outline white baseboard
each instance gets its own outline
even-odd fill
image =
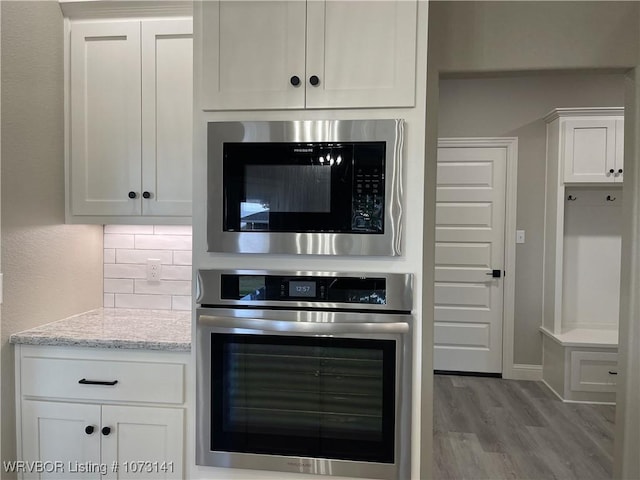
[[[542,381],[542,365],[518,364],[514,364],[511,369],[509,376],[507,377],[503,375],[504,379],[505,378],[516,380]]]

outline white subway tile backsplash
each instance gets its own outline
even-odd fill
[[[104,227],[104,307],[158,309],[191,310],[192,256],[191,250],[192,230],[190,226],[142,226],[113,225]],[[147,261],[150,257],[161,261],[161,281],[147,282]]]
[[[181,265],[192,266],[192,250],[186,251],[173,251],[173,265]]]
[[[192,301],[191,296],[172,296],[172,310],[191,310],[192,307],[191,302]]]
[[[120,279],[104,278],[104,293],[134,293],[134,279]]]
[[[135,236],[126,234],[104,234],[104,248],[134,248],[134,240]]]
[[[129,294],[115,294],[115,308],[130,308],[153,309],[171,310],[171,295],[151,295]]]
[[[160,259],[161,264],[168,265],[173,264],[173,253],[170,249],[165,251],[159,250],[147,250],[125,249],[118,249],[116,253],[116,263],[123,264],[146,264],[148,258]]]
[[[135,279],[134,292],[136,294],[151,294],[160,295],[164,294],[173,295],[189,295],[191,292],[191,281],[181,281],[163,280],[151,282],[144,280]]]
[[[163,265],[161,269],[160,276],[160,280],[182,280],[191,281],[192,277],[192,271],[190,266],[181,266]]]
[[[104,264],[104,278],[126,278],[135,279],[146,278],[146,265],[124,264]]]
[[[184,235],[135,235],[135,249],[171,250],[192,250],[192,237]]]
[[[116,250],[112,248],[106,248],[105,247],[104,252],[103,260],[105,264],[110,263],[115,263],[116,259],[115,258]]]
[[[154,234],[154,225],[104,225],[104,233],[107,234]]]
[[[189,225],[155,225],[154,228],[154,235],[185,235],[192,236],[192,227]]]
[[[113,294],[109,294],[105,293],[104,295],[103,306],[106,308],[114,308],[115,306],[115,295]]]

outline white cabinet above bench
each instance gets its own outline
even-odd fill
[[[624,133],[624,112],[623,107],[618,108],[563,108],[557,109],[547,116],[546,121],[552,125],[557,124],[559,136],[559,154],[564,183],[568,184],[577,183],[622,183],[624,168],[623,155]]]

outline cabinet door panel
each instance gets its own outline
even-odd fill
[[[564,182],[569,183],[586,183],[613,182],[615,177],[609,170],[615,169],[616,137],[616,119],[604,119],[575,119],[567,120],[564,124]]]
[[[615,165],[614,167],[616,172],[615,181],[619,183],[623,183],[624,167],[624,119],[617,119],[616,122],[615,133],[616,131],[616,142]],[[622,170],[622,173],[619,171]]]
[[[71,212],[75,215],[139,215],[141,211],[140,191],[141,177],[141,131],[140,22],[83,23],[73,24],[71,32],[71,79],[70,83],[71,101]],[[131,200],[127,194],[133,190],[139,197]]]
[[[143,123],[142,166],[142,191],[151,193],[149,199],[142,198],[142,215],[191,215],[192,153],[192,111],[193,97],[192,20],[161,20],[142,22],[142,119]]]
[[[411,0],[353,1],[349,0],[320,2],[316,0],[309,0],[307,10],[307,108],[413,106],[415,102],[415,75],[417,3]],[[309,78],[312,74],[320,77],[320,83],[316,87],[309,85]]]
[[[285,1],[210,1],[202,3],[203,21],[203,71],[202,75],[203,109],[240,109],[303,108],[305,96],[304,88],[305,66],[305,2],[297,0]],[[298,87],[291,85],[290,78],[295,75],[300,78],[301,83]]]
[[[117,472],[110,471],[107,478],[116,479],[183,479],[183,418],[184,414],[183,409],[172,408],[115,406],[102,406],[102,427],[111,427],[111,434],[102,438],[102,461],[108,465],[116,464],[120,466]]]
[[[100,465],[100,405],[92,405],[34,401],[24,400],[22,404],[22,460],[30,462],[37,461],[52,463],[42,463],[51,471],[27,473],[23,478],[56,479],[89,479],[96,480],[101,478],[100,471],[95,471]],[[84,431],[87,426],[95,427],[93,433],[89,434]],[[94,465],[94,470],[87,472],[85,467]]]

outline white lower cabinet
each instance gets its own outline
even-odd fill
[[[73,353],[73,349],[53,347],[19,347],[17,351],[19,377],[17,381],[18,405],[18,444],[19,460],[27,462],[23,474],[23,479],[184,479],[185,396],[184,387],[184,373],[186,357],[176,353],[127,352],[131,359],[117,360],[123,352],[100,351],[95,359],[90,353],[84,358]],[[147,390],[155,384],[164,383],[165,378],[173,391],[168,395],[160,389]],[[66,367],[59,370],[59,375],[52,374],[49,365]]]
[[[23,404],[22,443],[24,461],[42,461],[43,474],[35,472],[25,475],[25,478],[71,478],[76,479],[116,478],[120,479],[131,478],[175,479],[182,478],[183,410],[173,408],[95,405],[25,400]]]

